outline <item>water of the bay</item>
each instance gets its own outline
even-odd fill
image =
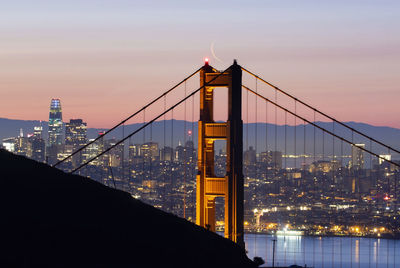
[[[400,240],[383,239],[352,237],[317,237],[295,236],[275,236],[263,234],[245,234],[246,249],[248,252],[248,257],[252,259],[256,256],[262,257],[266,263],[262,266],[272,266],[273,252],[273,241],[275,238],[275,267],[284,266],[289,266],[295,264],[302,266],[313,267],[317,268],[322,267],[330,267],[353,268],[362,267],[391,268],[400,267]]]

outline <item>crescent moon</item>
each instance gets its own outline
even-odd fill
[[[223,61],[216,56],[214,49],[214,42],[212,42],[210,48],[211,53],[215,60],[216,60],[221,63],[223,63]]]

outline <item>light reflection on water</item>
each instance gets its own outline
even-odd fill
[[[293,264],[310,267],[339,267],[343,268],[370,267],[380,268],[387,267],[400,267],[400,257],[395,255],[400,254],[400,240],[381,239],[353,237],[315,237],[293,236],[275,236],[263,234],[245,234],[246,249],[248,252],[248,257],[252,259],[256,256],[262,257],[266,263],[264,266],[272,266],[272,259],[273,239],[276,239],[275,258],[275,266],[289,266]]]

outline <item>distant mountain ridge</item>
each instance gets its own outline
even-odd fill
[[[152,140],[158,142],[162,145],[164,138],[164,126],[165,128],[165,137],[166,145],[176,147],[178,144],[190,139],[197,140],[197,123],[187,122],[186,123],[182,120],[173,120],[173,127],[171,120],[153,122],[151,129],[149,126],[145,131],[145,138],[143,138],[143,131],[130,139],[130,143],[141,143]],[[257,126],[257,146],[261,152],[268,142],[268,150],[272,150],[276,147],[279,151],[284,149],[285,126],[277,124],[276,129],[274,124],[256,123],[250,123],[243,126],[244,133],[244,147],[255,146],[255,130]],[[396,149],[400,149],[400,129],[388,127],[376,126],[363,123],[353,122],[344,122],[349,126],[355,129],[389,145]],[[34,126],[42,125],[43,129],[44,138],[47,138],[48,123],[44,121],[34,120],[19,120],[0,118],[0,139],[18,136],[21,128],[24,134],[33,133]],[[303,124],[296,127],[290,126],[286,126],[286,145],[288,152],[294,152],[294,135],[296,135],[297,144],[296,149],[297,153],[302,153],[304,150],[301,144],[304,139],[304,130],[306,133],[306,151],[313,151],[314,127],[306,123],[305,128]],[[352,140],[356,143],[364,143],[369,147],[369,141],[356,134],[353,134],[348,130],[336,123],[334,124],[326,122],[317,122],[317,125],[331,131],[335,130],[335,133],[351,141]],[[107,138],[114,138],[120,139],[123,133],[127,134],[139,128],[143,123],[137,123],[120,127],[112,132]],[[324,150],[329,154],[332,149],[332,138],[329,134],[325,134],[324,138],[326,143]],[[88,128],[88,138],[93,138],[97,137],[99,132],[107,129],[104,128]],[[322,140],[322,131],[317,129],[315,132],[317,139]],[[192,138],[184,134],[184,129],[193,131]],[[317,152],[322,150],[322,145],[317,141],[316,148]],[[339,149],[339,141],[335,140],[335,150],[337,153]],[[387,153],[383,148],[380,153]],[[275,146],[275,131],[277,134]],[[266,127],[267,129],[267,136],[265,139]]]

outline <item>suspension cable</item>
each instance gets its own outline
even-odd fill
[[[297,117],[295,115],[294,118],[294,170],[298,169],[297,168],[297,137],[297,120],[296,122]],[[297,114],[297,103],[296,99],[294,103],[295,109],[295,114]]]
[[[169,179],[171,190],[173,189],[173,170],[174,170],[173,166],[175,161],[174,160],[175,155],[174,152],[174,141],[173,143],[174,137],[174,109],[172,109],[171,112],[171,145],[172,151],[170,169],[170,177]],[[171,214],[173,211],[173,197],[171,194],[169,207]]]
[[[123,139],[119,141],[115,144],[109,148],[95,156],[88,161],[71,171],[70,173],[73,173],[81,168],[85,166],[97,158],[101,156],[112,149],[113,148],[121,143],[125,140],[134,135],[164,115],[178,106],[189,98],[194,95],[198,92],[203,88],[210,85],[211,83],[217,79],[222,75],[228,70],[232,67],[231,66],[227,68],[227,69],[216,76],[207,83],[201,86],[190,94],[160,114],[141,127],[131,133]]]
[[[163,178],[163,206],[165,206],[166,200],[166,114],[164,114],[163,119],[163,147],[162,163],[163,170],[162,168]],[[163,101],[164,106],[163,108],[165,113],[166,109],[166,96],[164,96]]]
[[[351,141],[335,134],[328,130],[310,121],[299,115],[296,115],[298,118],[303,120],[324,132],[337,138],[353,146],[358,148],[363,151],[373,155],[380,159],[381,159],[398,167],[400,167],[400,164],[397,163],[390,160],[386,160],[385,158],[362,147],[358,146]],[[244,85],[241,85],[250,92],[263,99],[269,102],[288,113],[294,115],[294,113],[278,104],[263,96],[257,93]]]
[[[364,137],[369,139],[378,144],[395,152],[400,154],[400,150],[397,150],[388,145],[384,144],[384,143],[373,138],[363,133],[344,123],[313,107],[290,94],[269,82],[265,80],[257,75],[242,67],[241,68],[242,70],[251,75],[255,77],[271,87],[283,94],[291,98],[296,100],[303,105],[310,109],[315,111],[329,119],[347,128]]]
[[[125,159],[125,143],[122,143],[122,158],[121,156],[122,160],[122,180],[125,181],[125,167],[124,163]],[[125,124],[122,124],[122,137],[124,137],[125,129]]]
[[[187,165],[186,167],[187,161],[187,157],[186,138],[186,100],[184,103],[184,172],[183,191],[183,218],[186,219],[186,185],[187,169]],[[186,97],[187,92],[187,85],[185,81],[184,86],[184,97]]]
[[[275,133],[274,137],[275,141],[274,140],[275,146],[275,150],[274,154],[275,154],[274,164],[275,172],[275,178],[277,175],[277,160],[276,156],[277,152],[277,116],[278,118],[277,113],[277,108],[275,105]],[[277,104],[277,91],[275,91],[275,101]],[[282,168],[281,166],[280,169]]]
[[[198,69],[187,77],[171,88],[166,91],[162,94],[147,104],[137,111],[126,118],[104,133],[80,148],[68,156],[54,164],[53,167],[55,167],[60,164],[62,163],[77,153],[84,149],[98,140],[103,136],[106,135],[138,114],[159,100],[164,96],[165,96],[171,92],[183,83],[192,77],[199,72],[202,68],[201,66],[199,69]]]
[[[195,183],[195,167],[193,159],[194,155],[194,145],[193,141],[194,133],[194,101],[195,103],[194,94],[192,97],[192,118],[191,131],[191,135],[193,146],[193,148],[191,148],[191,177],[192,183]],[[191,210],[192,221],[194,221],[195,217],[194,208],[195,200],[194,187],[193,185]]]
[[[303,141],[304,139],[303,144],[304,148],[303,149],[303,166],[302,170],[304,170],[304,175],[303,175],[304,177],[302,178],[305,178],[305,174],[306,160],[306,123],[303,119]]]
[[[265,179],[269,178],[268,177],[268,103],[269,102],[265,101],[265,133],[266,131],[265,140],[265,159],[266,163],[265,168]]]
[[[145,169],[145,159],[144,155],[143,155],[142,162],[142,184],[143,182],[146,178]],[[146,142],[146,134],[145,136],[146,132],[144,128],[143,131],[143,142],[141,147],[142,147],[141,150],[143,147]],[[146,123],[145,116],[146,109],[144,109],[143,112],[143,125],[142,125],[143,127]],[[143,154],[143,153],[142,150],[139,151],[141,151],[141,154]]]
[[[287,163],[287,157],[288,159],[287,154],[287,111],[285,111],[285,117],[284,134],[284,150],[285,158],[284,162],[285,164],[285,168],[286,180],[288,180]],[[287,183],[286,181],[285,184]]]

